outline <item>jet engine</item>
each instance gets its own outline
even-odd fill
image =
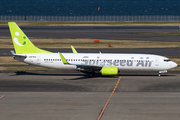
[[[117,75],[118,73],[118,68],[116,67],[103,67],[101,70],[101,75],[109,76],[112,75]]]

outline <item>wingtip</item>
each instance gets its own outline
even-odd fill
[[[73,53],[77,53],[76,49],[71,45],[71,48]]]

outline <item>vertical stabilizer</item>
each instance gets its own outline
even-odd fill
[[[51,52],[40,49],[33,45],[33,44],[29,39],[23,32],[15,22],[8,22],[11,35],[12,39],[16,54],[21,54],[36,53],[51,53]]]

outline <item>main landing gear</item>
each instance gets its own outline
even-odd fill
[[[95,72],[94,74],[94,72],[89,72],[88,75],[90,77],[94,77]]]
[[[94,77],[95,73],[93,69],[91,69],[90,71],[89,69],[88,76],[90,77]]]

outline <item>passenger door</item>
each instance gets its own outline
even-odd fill
[[[155,58],[155,66],[159,66],[159,58]]]
[[[41,63],[41,57],[39,56],[37,56],[37,64],[40,65]]]

